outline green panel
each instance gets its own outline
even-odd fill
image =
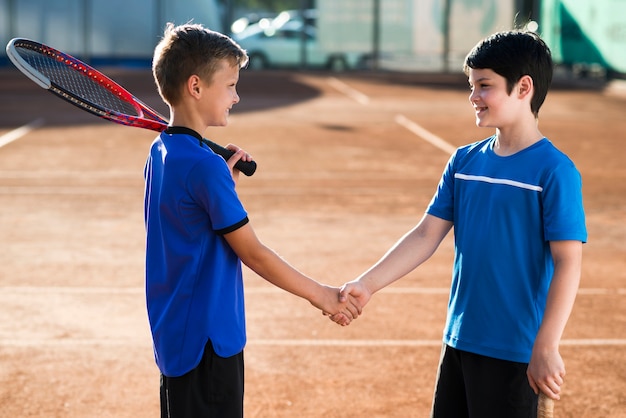
[[[576,64],[599,64],[610,70],[626,74],[626,0],[541,0],[541,18],[539,31],[552,50],[553,56],[556,63],[569,65]]]
[[[559,6],[559,11],[561,26],[560,48],[562,56],[562,60],[564,64],[574,64],[578,63],[595,64],[600,64],[606,67],[607,63],[592,39],[583,31],[578,21],[574,18],[562,2]]]

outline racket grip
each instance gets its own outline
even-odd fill
[[[235,153],[205,138],[201,139],[211,150],[217,154],[221,155],[226,161]],[[234,167],[240,171],[247,176],[252,176],[256,170],[257,166],[256,161],[246,161],[238,160]]]
[[[554,406],[554,401],[542,392],[540,392],[538,400],[537,413],[537,418],[553,418],[554,416],[553,410]]]

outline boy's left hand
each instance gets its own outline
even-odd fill
[[[530,362],[527,371],[527,375],[530,386],[536,394],[542,392],[550,398],[556,400],[560,399],[561,386],[564,384],[565,368],[564,363],[558,349],[542,349],[538,347],[534,347]]]

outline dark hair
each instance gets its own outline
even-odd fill
[[[198,24],[188,24],[177,26],[169,22],[165,29],[163,38],[155,48],[152,66],[153,75],[158,87],[160,96],[170,105],[176,104],[180,100],[181,88],[188,78],[194,74],[206,81],[210,82],[220,63],[224,59],[228,60],[232,65],[241,68],[246,65],[248,58],[246,52],[228,36],[205,28]]]
[[[519,30],[513,30],[496,33],[479,42],[469,53],[466,57],[463,69],[467,76],[470,69],[490,69],[505,78],[507,82],[507,93],[510,94],[514,86],[526,74],[532,78],[534,86],[534,94],[531,100],[531,111],[537,116],[546,96],[552,80],[553,70],[553,63],[550,50],[544,41],[534,32]]]

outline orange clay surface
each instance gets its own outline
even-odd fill
[[[46,93],[11,67],[0,70],[0,136],[41,117],[41,125],[0,150],[0,417],[130,418],[159,416],[159,375],[153,359],[143,293],[144,234],[142,170],[146,153],[155,133],[102,121]],[[491,135],[492,131],[475,127],[465,77],[268,72],[242,71],[239,89],[242,102],[233,109],[229,127],[208,130],[204,135],[222,144],[235,143],[249,151],[260,165],[254,177],[240,177],[238,189],[259,238],[302,271],[323,282],[338,285],[359,275],[419,220],[434,191],[449,155],[398,122],[410,120],[455,147]],[[453,250],[450,236],[429,261],[373,298],[361,318],[348,327],[337,326],[306,302],[273,287],[247,269],[245,275],[249,342],[245,351],[246,370],[245,417],[428,417],[445,316]],[[560,349],[568,368],[562,400],[555,405],[556,418],[626,418],[626,97],[597,84],[556,83],[541,112],[540,130],[575,161],[583,176],[589,240],[585,246],[581,288]],[[112,70],[109,75],[165,115],[149,72]]]

